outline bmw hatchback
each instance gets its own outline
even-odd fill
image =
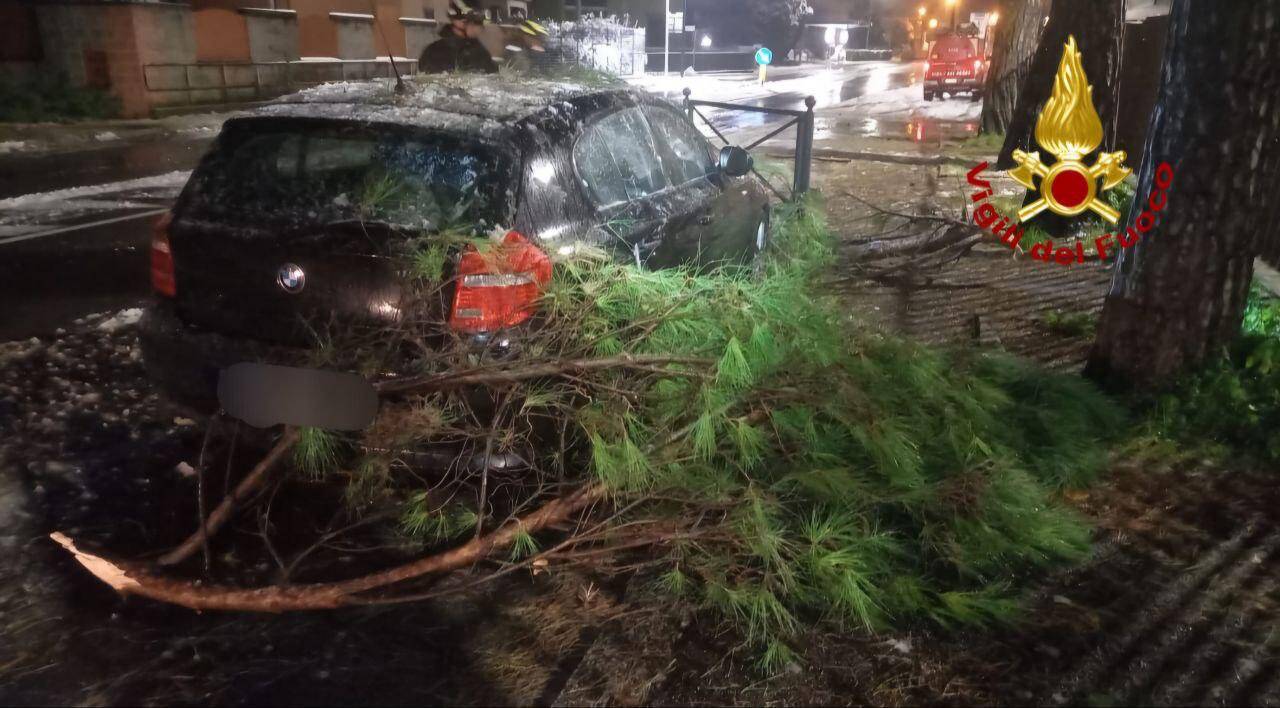
[[[324,346],[324,332],[336,327],[420,326],[426,345],[438,332],[483,341],[517,338],[556,258],[587,246],[646,268],[748,261],[767,245],[769,226],[768,196],[743,150],[726,147],[718,154],[680,110],[657,98],[630,88],[595,88],[557,82],[458,75],[426,81],[399,95],[385,82],[327,84],[294,94],[228,122],[152,238],[151,279],[157,297],[142,325],[142,346],[148,369],[170,398],[203,411],[216,408],[219,373],[240,362],[297,362],[297,353]],[[405,239],[448,241],[459,234],[491,237],[518,247],[520,263],[496,267],[462,248],[448,248],[439,300],[431,313],[402,311],[405,277],[389,254]]]

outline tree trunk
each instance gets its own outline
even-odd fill
[[[997,25],[991,61],[986,82],[981,122],[982,133],[1001,134],[1007,131],[1018,102],[1019,91],[1025,80],[1042,34],[1045,20],[1048,16],[1052,0],[1002,0],[999,7],[1001,22]]]
[[[1011,153],[1016,149],[1027,151],[1042,150],[1034,142],[1034,127],[1041,108],[1050,96],[1065,44],[1069,36],[1074,36],[1083,55],[1083,66],[1092,88],[1093,102],[1101,118],[1104,130],[1103,151],[1113,151],[1117,121],[1117,101],[1122,53],[1124,22],[1124,0],[1072,0],[1054,3],[1039,44],[1017,96],[1017,103],[1007,127],[1005,141],[996,164],[997,169],[1006,170],[1014,166]]]
[[[1280,152],[1274,148],[1280,138],[1280,73],[1274,69],[1280,50],[1280,0],[1225,2],[1218,0],[1175,0],[1161,75],[1161,84],[1139,174],[1135,212],[1145,209],[1163,161],[1177,174],[1156,228],[1131,249],[1120,253],[1086,374],[1113,387],[1154,389],[1217,351],[1238,335],[1255,257],[1263,247],[1280,240],[1280,199]]]

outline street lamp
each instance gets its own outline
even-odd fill
[[[920,6],[917,10],[917,15],[922,18],[924,17],[926,13],[926,9],[924,6]]]
[[[999,12],[993,12],[989,20],[989,26],[995,26],[998,22],[1000,17]]]
[[[956,29],[957,5],[959,0],[946,0],[946,6],[951,9],[951,27],[953,31]]]
[[[938,22],[936,18],[929,18],[928,25],[929,29],[936,29],[938,25]]]
[[[708,35],[703,35],[701,42],[701,46],[704,48],[710,48],[712,45],[712,38]]]

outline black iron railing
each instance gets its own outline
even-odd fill
[[[685,88],[683,92],[685,109],[690,119],[700,118],[726,146],[732,143],[699,108],[702,107],[786,116],[791,118],[764,136],[743,147],[748,152],[792,127],[796,126],[796,137],[794,157],[794,174],[790,197],[781,194],[771,182],[753,169],[778,197],[785,201],[795,199],[809,190],[814,132],[814,108],[817,100],[812,96],[805,97],[806,110],[772,108],[690,99],[691,89]]]

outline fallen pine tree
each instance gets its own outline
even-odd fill
[[[313,430],[290,431],[167,561],[179,570],[238,509],[243,513],[269,478],[294,476],[343,488],[342,522],[350,528],[374,526],[397,539],[405,557],[387,569],[345,579],[250,588],[221,585],[89,552],[65,536],[55,536],[86,567],[118,590],[198,609],[281,611],[415,600],[433,594],[421,584],[434,575],[466,569],[477,582],[525,568],[555,573],[556,564],[587,563],[609,571],[642,568],[675,596],[714,608],[735,624],[771,669],[790,659],[789,640],[805,625],[823,621],[873,630],[920,619],[949,627],[1000,622],[1016,616],[1017,579],[1036,566],[1080,558],[1089,551],[1089,529],[1055,497],[1058,489],[1088,483],[1106,460],[1101,438],[1120,427],[1120,411],[1078,378],[1053,375],[1012,357],[972,350],[941,352],[868,329],[815,286],[832,260],[830,237],[814,201],[778,208],[771,252],[756,268],[646,271],[583,252],[558,263],[536,323],[507,354],[479,354],[458,342],[427,345],[415,329],[327,347],[330,364],[336,351],[381,361],[408,351],[413,376],[381,384],[384,406],[374,426],[355,437]],[[418,247],[406,256],[430,301],[448,255],[438,243]],[[453,446],[456,462],[429,476],[414,470],[403,451],[444,441]],[[516,467],[465,464],[476,459],[519,459]],[[313,545],[280,566],[294,568],[315,549]]]

